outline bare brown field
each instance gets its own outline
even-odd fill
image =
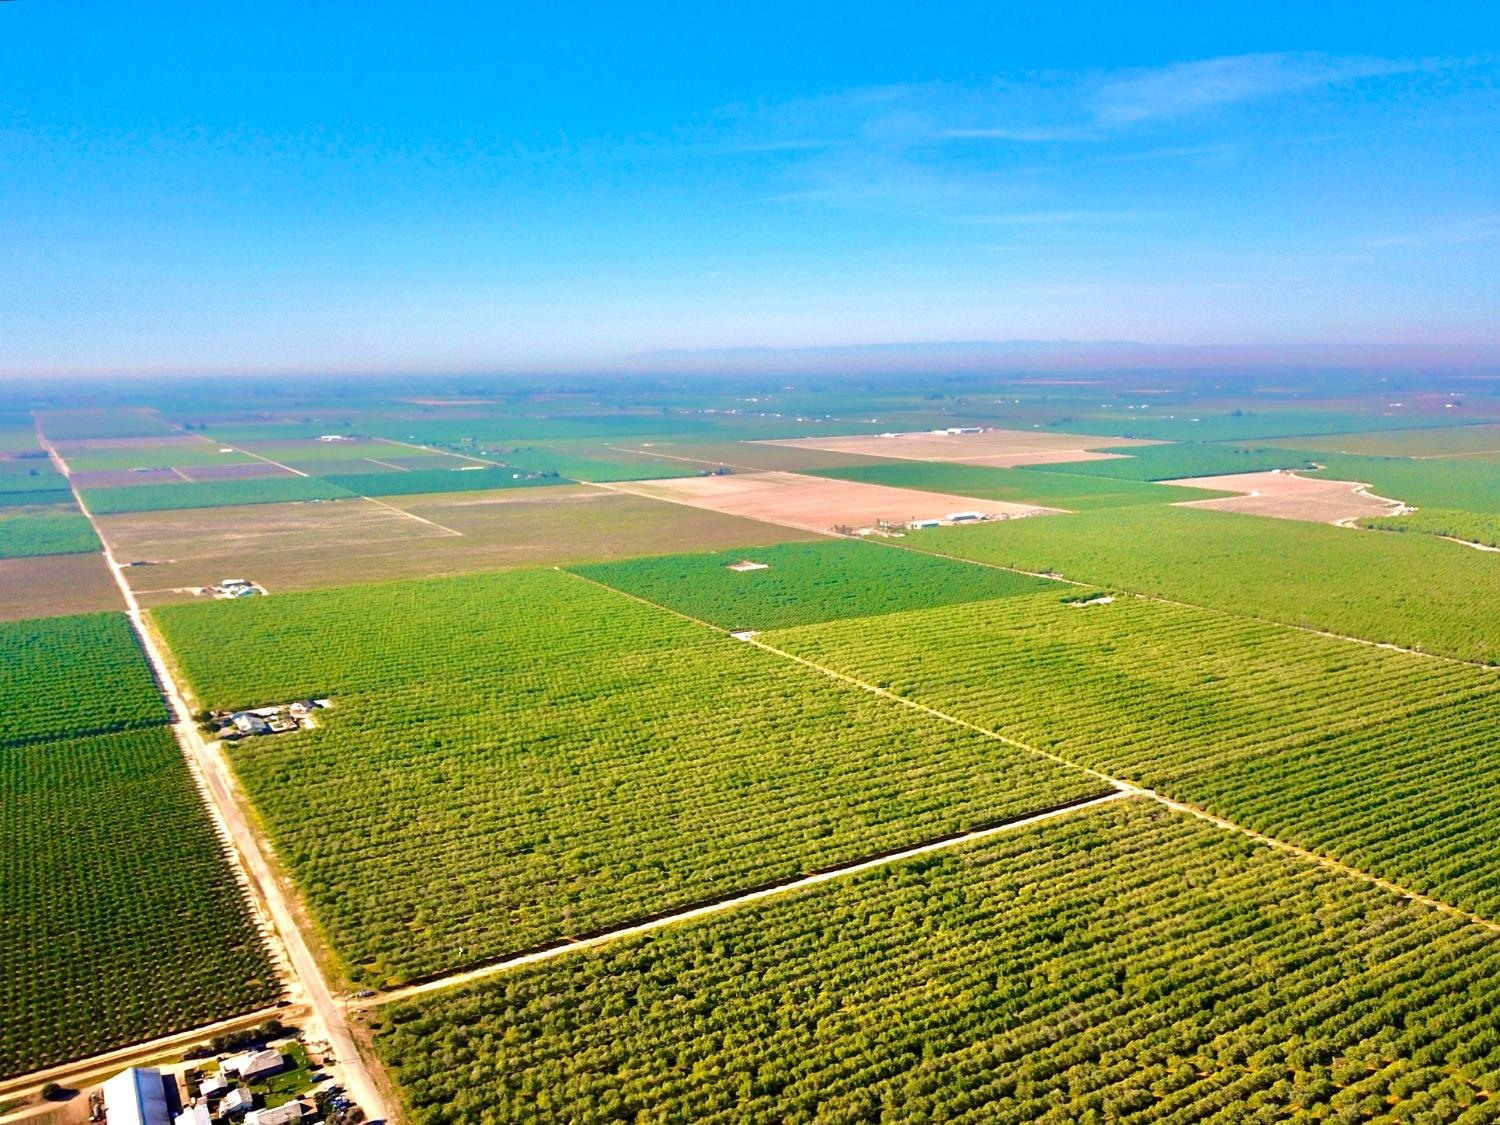
[[[1127,448],[1160,443],[1152,441],[1037,431],[993,430],[975,434],[949,434],[926,431],[885,435],[859,435],[775,440],[755,443],[809,449],[887,459],[957,462],[1002,467],[1107,459],[1121,455],[1092,451],[1105,448]]]
[[[94,470],[73,472],[72,477],[74,483],[83,488],[115,487],[144,484],[183,483],[183,477],[170,469],[149,469],[140,471],[126,470]]]
[[[348,500],[321,504],[256,505],[252,514],[243,508],[133,513],[101,518],[103,533],[121,560],[157,560],[155,565],[127,569],[125,574],[145,605],[194,600],[187,588],[206,585],[230,576],[250,578],[275,592],[404,578],[445,576],[522,566],[553,565],[683,551],[741,548],[814,537],[785,527],[586,486],[556,487],[394,497],[376,502]]]
[[[902,522],[922,518],[938,518],[964,510],[1008,517],[1053,513],[1055,509],[780,472],[767,472],[724,476],[694,477],[611,485],[612,489],[812,531],[827,531],[837,526],[868,527],[883,521]]]
[[[203,445],[207,439],[195,434],[183,433],[167,433],[156,436],[151,436],[57,440],[53,443],[64,458],[70,453],[82,453],[92,451],[149,449],[154,448],[168,449]]]
[[[125,609],[120,593],[101,553],[0,559],[0,620],[9,620]]]
[[[1290,472],[1270,471],[1164,481],[1167,485],[1205,488],[1237,492],[1243,495],[1214,499],[1183,502],[1177,505],[1312,522],[1338,523],[1368,516],[1389,515],[1404,510],[1403,504],[1368,494],[1366,485],[1356,482],[1303,477]]]
[[[179,471],[185,476],[196,482],[263,478],[268,477],[285,477],[295,475],[280,467],[264,462],[240,463],[190,466],[182,466]]]

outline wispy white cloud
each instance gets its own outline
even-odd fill
[[[1232,104],[1291,94],[1301,90],[1344,83],[1366,78],[1416,70],[1412,63],[1370,57],[1334,57],[1312,54],[1269,53],[1240,55],[1189,61],[1110,77],[1099,82],[1089,99],[1096,121],[1105,126],[1124,127],[1155,119],[1175,119]]]
[[[1438,222],[1418,230],[1371,238],[1358,243],[1361,248],[1373,250],[1390,249],[1418,249],[1472,245],[1493,240],[1500,236],[1500,214],[1482,214]]]
[[[966,217],[963,222],[981,225],[1020,226],[1054,226],[1088,224],[1103,224],[1136,220],[1146,216],[1146,212],[1131,210],[1052,210],[978,215]]]

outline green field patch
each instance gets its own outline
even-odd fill
[[[1412,1108],[1480,1106],[1500,1078],[1500,945],[1492,933],[1195,821],[1133,803],[1094,809],[954,852],[898,864],[802,892],[381,1010],[375,1044],[415,1125],[571,1121],[980,1121],[1010,1123],[1385,1117],[1393,1099]]]
[[[1050,596],[1001,600],[764,633],[765,642],[1074,762],[1194,803],[1251,828],[1324,852],[1489,916],[1500,911],[1500,811],[1477,795],[1500,791],[1500,759],[1482,749],[1500,720],[1500,682],[1492,671],[1378,648],[1206,610],[1123,596],[1108,604],[1067,605]],[[1455,862],[1454,840],[1462,840],[1462,861]]]
[[[1371,492],[1415,506],[1500,515],[1500,464],[1479,460],[1466,460],[1365,457],[1328,454],[1317,458],[1327,467],[1313,476],[1360,481],[1371,485]]]
[[[10,461],[0,461],[0,509],[23,507],[33,505],[72,503],[72,492],[66,478],[54,471],[48,460],[27,458]]]
[[[884,464],[805,470],[805,474],[868,483],[1078,511],[1215,498],[1229,494],[1211,490],[1166,486],[1130,479],[1096,479],[1029,468],[1004,468],[953,463],[908,461]]]
[[[101,545],[86,517],[75,514],[29,514],[22,516],[0,517],[0,558],[12,558],[64,554],[86,553],[101,550]]]
[[[77,411],[39,412],[36,416],[46,437],[52,441],[164,436],[178,432],[155,414],[137,410],[110,410],[106,411]]]
[[[1500,548],[1500,515],[1424,507],[1401,515],[1363,518],[1357,521],[1358,526],[1372,530],[1433,535],[1491,547]]]
[[[161,724],[167,720],[166,706],[124,613],[97,613],[0,622],[0,746],[132,729]]]
[[[28,423],[7,423],[0,424],[0,453],[12,454],[29,453],[39,449],[34,426]]]
[[[1032,593],[1059,585],[1045,580],[865,542],[831,540],[819,542],[786,544],[738,552],[677,555],[571,567],[588,578],[730,630],[771,628]]]
[[[1192,443],[1180,443],[1134,448],[1127,456],[1093,461],[1060,463],[1036,467],[1038,473],[1071,474],[1117,480],[1155,481],[1256,472],[1278,469],[1312,467],[1312,457],[1306,452],[1271,448],[1243,448],[1235,446]]]
[[[153,610],[202,707],[227,708],[327,693],[336,701],[317,730],[238,744],[228,752],[275,845],[353,980],[377,984],[423,976],[789,877],[1101,791],[1100,785],[956,726],[940,722],[564,572],[534,570]]]
[[[1155,506],[925,531],[904,541],[916,547],[1040,573],[1059,573],[1073,580],[1190,602],[1238,613],[1488,663],[1500,663],[1500,621],[1485,608],[1493,604],[1497,561],[1482,552],[1421,535],[1374,535],[1326,525],[1169,506]]]
[[[330,479],[292,476],[175,484],[128,485],[117,487],[84,489],[83,494],[89,510],[98,515],[134,512],[266,504],[314,500],[331,500],[351,497],[354,493]]]
[[[62,452],[71,472],[125,471],[227,464],[253,463],[256,459],[240,452],[220,452],[220,447],[210,444],[173,442],[154,445],[125,448],[68,450]]]
[[[0,749],[0,998],[0,1079],[202,1025],[272,1004],[281,989],[248,907],[175,739],[164,726]],[[89,670],[107,675],[105,697],[137,694],[123,665],[105,670],[88,663]],[[52,672],[79,682],[68,663],[56,663]]]
[[[1338,411],[1261,411],[1240,408],[1224,411],[1198,411],[1182,405],[1165,409],[1122,410],[1104,415],[1069,416],[1048,422],[1049,426],[1072,432],[1182,442],[1249,441],[1431,427],[1451,425],[1451,419],[1387,416]]]

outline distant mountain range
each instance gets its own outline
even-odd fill
[[[761,347],[650,351],[625,358],[621,365],[639,371],[685,372],[704,369],[722,372],[903,372],[1023,370],[1175,369],[1330,368],[1378,367],[1407,371],[1500,370],[1500,347],[1487,348],[1451,346],[1303,344],[1293,345],[1170,345],[1123,341],[1053,341],[1020,339],[1001,341],[957,341],[779,348]]]

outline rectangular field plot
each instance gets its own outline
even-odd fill
[[[165,727],[0,748],[0,970],[0,1079],[269,1006],[281,993],[273,967],[175,740]]]
[[[113,576],[101,553],[20,557],[0,560],[0,622],[120,609],[121,597]]]
[[[124,613],[96,613],[0,623],[0,746],[124,730],[164,724],[168,718],[163,699]]]
[[[1491,751],[1492,733],[1500,719],[1500,681],[1491,671],[1343,641],[1207,611],[1131,598],[1080,608],[1038,596],[809,626],[761,635],[770,644],[1066,759],[1207,808],[1245,826],[1345,859],[1377,874],[1485,914],[1500,914],[1500,757]]]
[[[1039,520],[1014,520],[974,527],[930,530],[906,539],[911,546],[1036,572],[1056,572],[1074,580],[1102,585],[1486,663],[1500,663],[1500,618],[1497,614],[1495,557],[1425,535],[1379,535],[1345,528],[1167,506],[1152,506]]]
[[[1021,468],[1001,468],[950,463],[903,462],[868,466],[808,470],[808,474],[878,485],[971,496],[1072,511],[1179,502],[1195,498],[1209,499],[1221,494],[1207,489],[1184,491],[1149,482],[1098,478]]]
[[[1500,514],[1478,513],[1425,507],[1397,515],[1369,517],[1358,520],[1358,526],[1372,530],[1402,533],[1427,534],[1500,550]]]
[[[485,983],[381,1009],[375,1043],[415,1125],[566,1121],[896,1121],[1075,1122],[1323,1119],[1490,1120],[1485,1102],[1500,1076],[1500,940],[1491,932],[1193,820],[1123,801],[934,856],[511,972]]]
[[[102,548],[87,518],[75,512],[71,514],[40,513],[17,516],[0,516],[0,559],[95,552]]]
[[[1012,517],[1045,514],[1049,509],[1014,503],[779,472],[700,477],[616,485],[637,494],[812,531],[826,531],[840,527],[872,527],[882,522],[903,523],[918,519],[942,517],[956,511],[974,511],[990,516]]]
[[[1300,449],[1357,455],[1405,457],[1470,457],[1480,460],[1500,460],[1500,425],[1484,424],[1416,429],[1309,436],[1297,439],[1285,439],[1270,444],[1294,444]]]
[[[1313,461],[1305,452],[1272,448],[1243,448],[1235,446],[1192,443],[1180,443],[1149,446],[1128,451],[1130,456],[1112,460],[1049,464],[1043,471],[1075,474],[1121,480],[1156,481],[1217,476],[1282,469],[1310,468]]]
[[[1066,593],[1070,589],[1044,579],[932,557],[873,543],[838,540],[757,548],[738,554],[676,555],[578,567],[576,573],[729,630],[762,629],[1031,593],[1050,588]],[[742,562],[752,564],[744,569],[731,569]]]
[[[118,487],[84,489],[83,496],[88,509],[97,515],[145,511],[204,508],[346,498],[353,494],[330,479],[286,475],[261,479],[227,480],[195,483],[130,485]]]
[[[320,729],[274,739],[246,741],[228,751],[277,848],[354,981],[377,984],[423,976],[1101,792],[1100,783],[870,694],[565,573],[525,571],[161,609],[154,613],[202,707],[220,708],[324,694],[335,700]]]
[[[771,440],[763,444],[875,457],[962,463],[1000,467],[1046,464],[1054,462],[1106,460],[1116,455],[1095,450],[1123,448],[1149,444],[1122,438],[1104,438],[1041,430],[988,430],[976,433],[917,432]]]
[[[251,577],[275,593],[394,579],[445,576],[523,566],[566,564],[661,553],[688,548],[711,549],[745,548],[812,536],[778,526],[594,488],[560,486],[479,493],[454,493],[320,504],[263,505],[252,508],[133,513],[103,517],[101,524],[119,559],[153,564],[126,569],[132,587],[147,604],[194,600],[188,588],[209,585],[228,575]]]
[[[1415,506],[1500,514],[1500,464],[1480,459],[1418,459],[1374,457],[1358,457],[1330,454],[1319,458],[1326,467],[1318,476],[1359,480],[1369,483],[1374,492]]]

